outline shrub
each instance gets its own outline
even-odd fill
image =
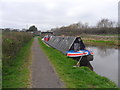
[[[2,54],[3,66],[4,64],[7,65],[5,64],[10,65],[12,63],[12,59],[14,59],[19,51],[23,45],[31,40],[33,36],[32,34],[25,32],[3,32],[2,35]]]

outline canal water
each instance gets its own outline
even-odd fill
[[[117,84],[120,88],[120,85],[118,83],[118,51],[119,49],[112,48],[102,47],[96,47],[90,46],[88,47],[87,48],[87,49],[93,51],[94,55],[94,60],[90,62],[93,67],[93,70],[98,74],[102,76],[104,76],[108,78],[112,81],[116,83],[116,86]]]

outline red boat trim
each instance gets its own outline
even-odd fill
[[[82,54],[67,54],[67,56],[79,55],[84,55]]]

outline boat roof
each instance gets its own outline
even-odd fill
[[[77,38],[82,39],[80,37],[76,37],[66,36],[65,37],[59,36],[51,36],[49,41],[47,42],[46,43],[53,47],[54,48],[55,48],[65,54],[68,52],[66,51],[69,51],[72,45],[73,45]]]

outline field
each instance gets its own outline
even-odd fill
[[[56,71],[60,77],[61,79],[62,80],[63,80],[67,88],[116,88],[116,87],[115,83],[114,83],[105,77],[103,77],[99,75],[98,75],[94,72],[89,69],[90,68],[84,67],[78,67],[76,68],[72,66],[76,64],[76,63],[77,62],[72,59],[65,56],[55,49],[52,48],[47,46],[42,42],[40,38],[39,39],[40,46],[47,55],[50,61],[53,65],[54,66]]]
[[[25,88],[29,86],[29,70],[28,65],[29,67],[29,62],[30,48],[32,44],[32,40],[33,36],[31,34],[23,32],[3,32],[3,36],[2,36],[3,38],[2,47],[3,45],[2,49],[3,53],[2,51],[2,59],[3,67],[2,65],[3,70],[2,74],[3,78],[2,76],[3,81],[2,84],[2,88]]]

